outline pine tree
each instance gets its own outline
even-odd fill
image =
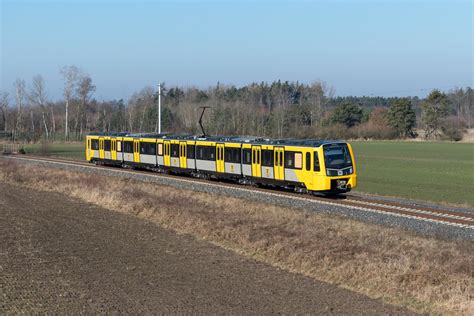
[[[412,107],[410,100],[406,99],[399,99],[392,104],[387,113],[387,119],[390,126],[395,129],[400,137],[414,137],[417,135],[413,130],[416,124],[416,116],[415,112]]]

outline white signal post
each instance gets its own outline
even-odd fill
[[[161,83],[159,83],[158,86],[158,133],[161,134]]]

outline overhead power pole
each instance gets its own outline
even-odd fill
[[[158,86],[158,133],[161,134],[161,83],[159,83]]]

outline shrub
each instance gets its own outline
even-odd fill
[[[347,139],[354,138],[357,136],[353,133],[353,129],[348,128],[348,127],[343,124],[336,124],[328,126],[321,128],[315,132],[315,137],[325,139]]]
[[[458,141],[462,140],[463,136],[467,131],[466,126],[463,120],[459,118],[454,116],[450,116],[442,121],[441,125],[441,129],[442,133],[443,133],[442,138],[446,140]]]
[[[395,139],[399,137],[397,130],[389,126],[384,126],[372,124],[369,120],[369,122],[356,126],[353,128],[353,134],[355,134],[357,138],[362,139]]]

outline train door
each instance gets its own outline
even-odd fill
[[[100,159],[104,159],[105,156],[104,151],[104,138],[99,138],[99,157]]]
[[[261,177],[261,146],[252,146],[252,176],[255,177]]]
[[[224,153],[224,144],[216,144],[216,171],[219,172],[225,172]]]
[[[116,144],[117,140],[115,139],[111,139],[111,159],[113,160],[117,160],[117,153],[116,149],[117,151]]]
[[[186,154],[187,156],[186,149],[186,142],[180,142],[179,147],[180,166],[180,168],[185,169],[187,168],[187,161]]]
[[[170,141],[164,141],[164,165],[166,166],[170,166],[170,160],[171,162],[170,155]]]
[[[275,156],[274,163],[274,178],[277,180],[284,180],[284,148],[282,147],[275,147],[274,150],[274,158]]]
[[[139,163],[140,161],[140,143],[138,139],[134,139],[133,141],[134,153],[134,161],[135,163]]]
[[[86,147],[87,147],[86,150],[86,159],[89,161],[91,158],[91,139],[89,138],[87,138]]]
[[[312,157],[313,155],[313,151],[309,151],[305,153],[305,163],[306,179],[307,179],[305,182],[306,185],[313,185],[314,181],[313,172],[312,173],[313,165]]]

